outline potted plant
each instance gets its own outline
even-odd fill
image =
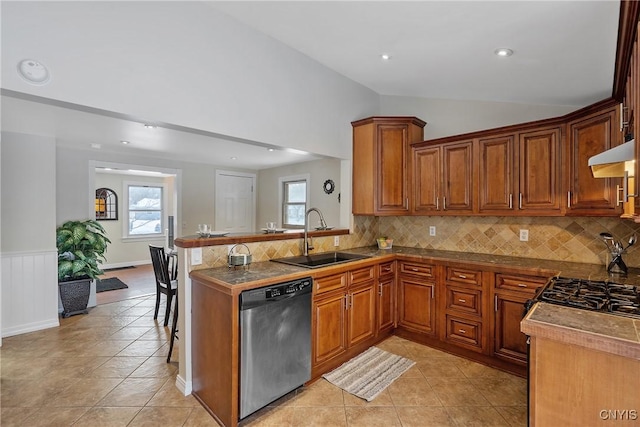
[[[98,267],[105,259],[104,254],[107,248],[107,244],[112,242],[106,237],[104,228],[95,220],[86,220],[82,221],[67,221],[56,229],[56,241],[58,252],[58,276],[59,290],[63,308],[62,316],[66,318],[72,315],[86,313],[91,286],[91,282],[104,272]]]

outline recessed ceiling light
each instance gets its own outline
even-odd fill
[[[158,126],[151,124],[144,124],[144,127],[148,129],[154,129]]]
[[[391,59],[391,56],[388,54],[381,54],[381,56],[380,56],[382,60],[387,61]]]
[[[506,48],[499,48],[494,51],[495,55],[502,57],[507,57],[512,55],[513,54],[513,50]]]
[[[91,143],[91,148],[98,149],[102,148],[101,147],[101,144],[97,143]]]
[[[120,142],[125,145],[131,144],[130,143],[130,141],[122,140]]]
[[[235,156],[233,156],[229,158],[232,160],[237,160],[237,157]]]
[[[50,80],[51,76],[46,66],[40,62],[30,59],[26,59],[19,62],[17,66],[17,70],[20,77],[28,83],[34,85],[46,85]]]
[[[268,148],[269,153],[270,152],[274,152],[276,150],[273,148]]]

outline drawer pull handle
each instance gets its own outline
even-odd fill
[[[519,284],[516,286],[520,287],[525,288],[529,287],[527,285],[522,283],[518,283]]]
[[[420,270],[417,268],[411,268],[411,270],[416,272]]]
[[[459,329],[459,332],[463,334],[466,334],[466,330],[462,329]]]
[[[458,301],[461,303],[465,303],[467,301],[464,299],[459,299]]]
[[[460,274],[459,277],[459,278],[464,279],[468,278],[464,275]]]

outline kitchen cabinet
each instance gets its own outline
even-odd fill
[[[620,178],[594,178],[588,163],[589,158],[620,144],[620,137],[618,119],[618,104],[616,103],[608,107],[570,121],[568,127],[567,162],[565,166],[566,176],[567,202],[566,215],[575,215],[620,216],[623,209],[617,204],[616,183],[620,184]]]
[[[556,126],[544,129],[534,129],[518,133],[478,138],[479,160],[479,181],[478,190],[479,212],[485,214],[503,214],[507,213],[532,215],[561,215],[561,205],[560,154],[561,128]]]
[[[371,117],[353,122],[353,191],[352,212],[356,215],[401,215],[410,213],[409,198],[409,166],[408,162],[409,148],[409,143],[423,140],[423,129],[426,123],[415,117]]]
[[[548,281],[547,277],[530,276],[498,273],[495,277],[495,281],[493,289],[494,307],[493,330],[493,355],[506,361],[526,366],[527,356],[527,337],[520,331],[520,323],[523,317],[525,303],[534,296],[535,292]]]
[[[441,332],[441,337],[445,342],[479,352],[485,351],[486,342],[485,321],[484,323],[486,301],[484,299],[485,293],[481,271],[464,268],[450,266],[445,268],[444,287],[445,292],[443,318],[445,326]]]
[[[378,265],[378,286],[376,302],[377,326],[377,334],[393,331],[395,324],[396,279],[395,275],[396,261],[389,261]]]
[[[409,261],[399,261],[398,296],[398,326],[422,334],[435,336],[437,332],[436,325],[436,265]]]
[[[465,140],[436,144],[416,144],[412,146],[412,172],[413,182],[412,213],[421,214],[456,214],[472,213],[473,209],[473,140]]]
[[[374,338],[376,331],[376,290],[374,278],[374,265],[347,272],[314,278],[315,292],[312,304],[312,371],[322,365],[334,361],[345,354],[350,348]]]

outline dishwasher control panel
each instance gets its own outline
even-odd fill
[[[313,282],[311,277],[276,284],[261,288],[244,291],[240,294],[240,309],[243,310],[254,306],[262,301],[264,302],[274,300],[311,293]]]

